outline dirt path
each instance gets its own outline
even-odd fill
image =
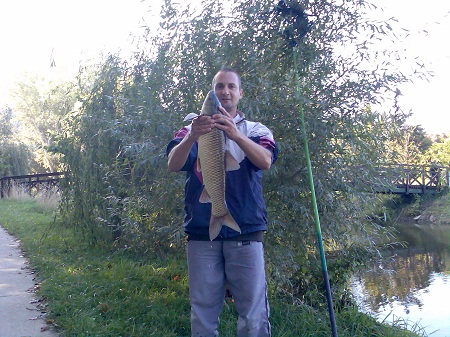
[[[18,240],[9,234],[0,226],[0,337],[21,337],[25,336],[40,337],[55,337],[59,335],[51,331],[43,318],[44,314],[38,307],[35,295],[32,290],[35,286],[34,276],[31,270],[27,266],[27,260],[23,257],[20,249]]]

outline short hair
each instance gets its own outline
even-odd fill
[[[215,86],[215,82],[217,75],[221,72],[230,72],[236,74],[236,75],[238,79],[238,86],[240,91],[242,88],[241,78],[238,72],[234,69],[230,67],[223,67],[217,72],[213,79],[211,84],[212,88],[213,91]]]

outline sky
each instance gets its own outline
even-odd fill
[[[385,9],[378,12],[380,18],[388,19],[393,16],[398,20],[398,26],[409,30],[409,36],[395,46],[401,48],[411,59],[411,64],[405,64],[405,69],[414,65],[416,57],[419,63],[423,63],[427,69],[434,74],[426,80],[416,80],[412,83],[405,84],[400,87],[402,94],[398,102],[404,111],[412,111],[413,115],[407,122],[412,125],[422,125],[427,132],[437,134],[446,133],[450,136],[450,107],[446,100],[448,93],[450,74],[450,47],[448,42],[450,31],[450,0],[430,0],[426,2],[415,0],[372,0]]]
[[[80,62],[99,58],[100,53],[119,52],[126,57],[133,49],[133,37],[141,35],[143,25],[156,28],[162,0],[76,0],[11,0],[0,2],[0,108],[10,103],[8,92],[26,73],[46,73],[53,71],[50,65],[53,60],[60,71],[66,71],[69,77],[77,68]],[[428,81],[416,80],[411,84],[406,84],[399,88],[402,93],[399,103],[404,111],[412,111],[413,115],[407,123],[415,125],[422,125],[428,133],[450,133],[450,110],[446,101],[448,82],[450,75],[450,49],[447,42],[450,31],[450,0],[429,0],[423,8],[424,1],[415,0],[372,0],[371,2],[384,9],[374,16],[378,19],[398,18],[398,26],[410,30],[410,36],[395,46],[405,48],[405,53],[411,57],[411,64],[417,56],[434,75]],[[196,3],[200,0],[184,0],[183,3],[192,2]]]
[[[130,50],[132,41],[130,32],[140,33],[144,17],[148,20],[158,16],[159,11],[148,12],[149,4],[136,0],[16,0],[0,2],[0,73],[2,94],[4,87],[17,80],[20,75],[26,72],[45,72],[50,70],[51,59],[55,61],[56,66],[61,69],[77,69],[80,60],[89,60],[97,57],[102,52],[106,53],[110,51]]]

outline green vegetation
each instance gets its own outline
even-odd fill
[[[106,246],[88,244],[69,226],[54,220],[54,211],[34,200],[21,200],[1,199],[0,204],[0,217],[2,225],[12,234],[20,238],[24,252],[41,281],[39,293],[46,303],[50,321],[65,336],[189,336],[189,305],[187,281],[187,268],[183,251],[175,250],[163,259],[151,255],[138,257],[126,250],[117,251]],[[270,290],[271,316],[274,336],[328,336],[330,332],[326,312],[318,310],[299,301],[289,302],[284,298],[277,297]],[[341,337],[374,336],[392,337],[413,336],[405,328],[412,328],[403,322],[397,322],[399,327],[395,328],[378,323],[372,318],[358,312],[354,306],[344,306],[337,313],[338,332]],[[237,315],[231,300],[227,298],[221,318],[221,336],[234,336]]]
[[[427,163],[438,163],[445,166],[450,166],[450,138],[441,139],[443,138],[438,138],[425,153],[421,156],[422,162]]]
[[[432,222],[436,222],[439,224],[443,224],[450,225],[450,193],[447,193],[441,197],[433,202],[427,204],[425,208],[423,213],[425,216],[429,215],[429,220],[433,215]]]
[[[31,151],[22,143],[13,142],[12,139],[16,131],[12,121],[13,112],[11,108],[8,107],[0,109],[0,178],[5,176],[29,174],[29,162],[32,156]]]
[[[175,246],[182,250],[180,227],[183,217],[183,174],[168,174],[165,150],[175,131],[184,125],[183,116],[198,110],[209,88],[212,77],[222,65],[232,66],[242,75],[244,95],[240,108],[248,118],[260,121],[273,130],[281,152],[279,159],[272,169],[264,173],[264,189],[269,213],[268,254],[268,271],[277,284],[275,291],[305,300],[319,308],[324,303],[317,290],[323,281],[317,258],[310,192],[307,181],[297,105],[299,98],[303,103],[312,163],[325,247],[336,255],[329,267],[332,285],[339,290],[349,274],[369,256],[377,256],[374,241],[392,237],[389,230],[369,220],[359,206],[369,204],[367,195],[360,187],[373,180],[374,168],[384,161],[396,159],[406,146],[392,147],[409,129],[403,128],[407,115],[399,111],[376,111],[372,108],[378,101],[377,95],[394,104],[398,85],[410,79],[388,63],[379,71],[381,57],[370,54],[365,44],[355,44],[355,40],[394,39],[391,23],[369,22],[362,15],[371,5],[359,0],[347,1],[342,5],[324,1],[310,2],[306,8],[315,27],[298,45],[301,97],[297,97],[292,49],[280,33],[293,23],[273,14],[273,1],[235,1],[232,6],[233,15],[218,0],[205,3],[201,16],[167,1],[161,12],[161,32],[146,36],[148,43],[143,50],[141,45],[132,60],[124,60],[110,54],[100,65],[83,68],[76,82],[75,95],[81,103],[76,111],[66,114],[61,120],[58,138],[51,150],[60,156],[65,176],[62,186],[62,212],[65,222],[84,235],[86,242],[129,249],[140,256],[147,251],[166,257]],[[422,141],[420,129],[409,139],[407,144]],[[352,53],[337,54],[337,46],[348,48]],[[390,51],[389,63],[395,57],[395,51]]]
[[[59,156],[52,152],[53,147],[63,131],[62,126],[62,120],[73,110],[76,100],[74,86],[71,82],[58,83],[53,80],[47,81],[44,77],[36,75],[30,75],[24,80],[18,83],[13,93],[16,102],[15,111],[15,123],[19,125],[15,136],[33,152],[33,161],[28,163],[29,170],[27,174],[34,172],[54,172],[61,170]]]
[[[440,195],[436,195],[414,196],[398,198],[397,207],[397,222],[402,223],[410,223],[415,222],[419,224],[424,223],[437,226],[442,225],[450,225],[450,194],[448,190]]]
[[[315,320],[325,321],[326,304],[321,290],[322,278],[317,252],[309,186],[307,180],[297,105],[299,98],[303,103],[325,248],[331,257],[328,268],[337,306],[343,330],[354,325],[349,321],[353,316],[359,321],[365,319],[348,308],[345,287],[349,275],[370,257],[378,256],[379,243],[393,244],[392,230],[382,222],[397,215],[387,211],[379,197],[363,192],[366,187],[384,183],[377,178],[376,166],[387,163],[449,162],[448,141],[443,138],[432,143],[421,127],[405,125],[407,115],[397,105],[400,84],[428,75],[424,68],[412,69],[410,74],[399,73],[396,62],[405,62],[402,50],[371,52],[372,41],[394,41],[404,33],[394,22],[369,22],[363,14],[373,7],[367,0],[350,0],[339,4],[324,0],[305,2],[305,9],[314,26],[298,45],[302,97],[297,97],[292,49],[283,37],[292,28],[292,23],[273,14],[273,1],[235,1],[226,9],[220,0],[205,1],[201,16],[167,0],[161,12],[161,30],[157,33],[144,30],[135,54],[129,61],[108,54],[100,64],[82,66],[76,79],[63,84],[33,76],[25,80],[15,89],[16,107],[0,109],[0,176],[63,169],[65,177],[61,184],[61,203],[57,220],[52,226],[44,211],[41,224],[29,231],[19,229],[38,221],[37,206],[27,201],[22,205],[2,201],[1,219],[9,229],[19,235],[44,280],[42,290],[53,306],[52,315],[63,329],[87,334],[91,325],[100,325],[112,334],[116,323],[133,331],[165,331],[166,336],[186,333],[187,319],[181,319],[176,331],[169,328],[171,324],[153,318],[153,307],[163,318],[169,306],[179,310],[166,318],[170,321],[188,315],[182,232],[184,174],[168,174],[165,149],[174,132],[184,125],[183,116],[199,110],[213,75],[221,66],[232,66],[242,75],[244,95],[240,108],[248,118],[260,121],[272,129],[280,151],[279,159],[272,169],[264,173],[264,188],[268,209],[269,231],[266,236],[267,268],[271,285],[274,331],[292,331],[298,326],[303,336],[307,336],[309,323],[313,328],[310,335],[321,334]],[[222,328],[233,332],[235,313],[226,307]],[[421,200],[416,200],[410,213],[417,216]],[[14,212],[10,208],[26,206],[30,209]],[[74,324],[75,319],[86,315],[84,323]],[[282,304],[286,299],[290,303],[306,303],[310,306]],[[20,213],[27,222],[12,219]],[[288,1],[290,6],[300,6],[297,1]],[[375,111],[382,100],[383,110]],[[120,323],[118,317],[129,317]],[[156,280],[148,284],[143,279]]]

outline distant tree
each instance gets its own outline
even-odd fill
[[[29,168],[30,166],[31,154],[27,146],[23,144],[11,143],[2,143],[0,146],[0,177],[19,175],[30,174]]]
[[[411,126],[405,124],[397,128],[393,131],[398,135],[388,142],[388,150],[389,154],[388,161],[393,163],[404,164],[419,164],[424,153],[432,146],[433,142],[421,126]]]
[[[445,141],[441,142],[436,142],[431,145],[424,153],[421,158],[421,162],[424,164],[431,164],[433,163],[439,165],[450,167],[450,140],[448,137]]]
[[[439,134],[435,136],[434,142],[438,143],[442,143],[446,141],[449,137],[445,133],[443,134]]]
[[[12,137],[14,130],[13,132],[12,114],[12,110],[9,106],[0,110],[0,142],[4,143],[2,142],[10,141]]]
[[[73,110],[76,100],[73,89],[73,84],[69,83],[55,83],[38,76],[31,76],[18,83],[13,92],[13,96],[15,100],[15,110],[19,123],[19,134],[20,140],[29,146],[34,155],[35,162],[47,171],[56,171],[59,167],[59,159],[51,151],[52,147],[62,131],[61,121],[69,112]]]
[[[16,128],[13,121],[13,112],[11,108],[7,107],[0,110],[0,177],[26,174],[29,172],[30,164],[30,153],[27,146],[16,141],[14,139]]]

